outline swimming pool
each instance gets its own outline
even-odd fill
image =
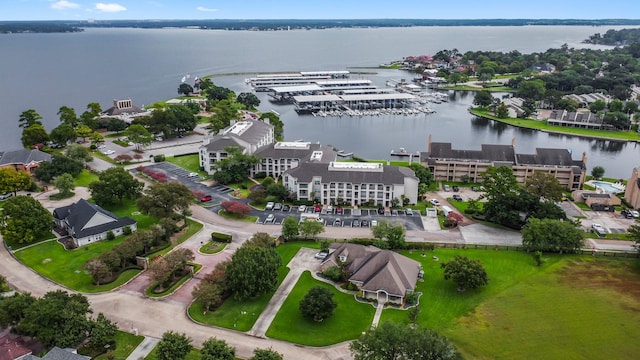
[[[591,185],[598,188],[602,188],[605,192],[610,193],[618,193],[624,191],[624,189],[622,186],[614,184],[609,182],[597,181],[590,181]]]

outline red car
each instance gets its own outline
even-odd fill
[[[317,212],[321,212],[322,208],[322,206],[320,205],[315,205],[315,207],[314,211]]]
[[[342,214],[343,210],[341,206],[337,206],[339,207],[336,207],[336,213],[338,214]]]
[[[212,200],[212,199],[211,195],[207,195],[200,198],[201,203],[202,202],[207,202]]]

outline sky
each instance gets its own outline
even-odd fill
[[[391,1],[387,0],[105,0],[101,3],[94,0],[0,0],[0,20],[82,20],[86,19],[105,20],[134,19],[376,19],[384,18],[410,19],[512,19],[516,18],[539,19],[640,19],[640,1],[632,0],[609,0],[604,2],[592,0],[538,0],[534,1],[512,0],[456,0],[452,1],[416,0]]]

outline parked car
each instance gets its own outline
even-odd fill
[[[201,203],[202,202],[207,202],[212,200],[212,196],[210,195],[206,195],[200,198]]]
[[[455,186],[452,186],[452,188],[454,192],[458,192],[459,191],[459,187],[457,185],[453,185]]]
[[[328,214],[332,214],[333,212],[333,207],[330,205],[328,205],[326,209],[326,210]]]
[[[298,208],[298,212],[305,212],[306,210],[306,205],[300,205]]]
[[[378,207],[377,212],[379,213],[377,214],[383,215],[385,212],[385,208],[383,207]]]
[[[391,211],[391,216],[398,216],[398,210],[394,209],[392,210]]]
[[[369,225],[369,224],[368,220],[364,219],[361,222],[361,226],[364,227],[368,227]]]
[[[13,193],[12,192],[8,192],[6,193],[0,194],[0,200],[5,200],[13,196]]]
[[[434,206],[440,206],[440,202],[436,199],[430,199],[429,202],[431,204]]]
[[[409,208],[405,210],[405,214],[409,216],[412,216],[413,214],[413,210]]]
[[[266,218],[264,222],[265,223],[273,223],[275,221],[275,217],[274,214],[270,213]]]
[[[628,210],[626,209],[624,209],[620,211],[621,215],[627,218],[633,218],[633,217],[632,213]]]
[[[102,154],[107,155],[111,155],[115,153],[115,151],[113,150],[106,150],[102,151]]]
[[[265,210],[273,210],[275,203],[273,202],[267,202],[266,207],[265,205]]]
[[[454,200],[459,201],[463,201],[462,197],[458,194],[454,194],[452,197]]]
[[[196,172],[190,172],[188,175],[188,177],[199,177],[199,174]]]
[[[323,260],[328,256],[328,253],[326,252],[319,252],[314,255],[314,258],[318,259]]]
[[[443,185],[444,192],[445,191],[451,191],[451,187],[448,185]]]
[[[596,234],[601,237],[605,236],[606,235],[606,231],[603,226],[597,223],[595,223],[591,225],[591,227]]]
[[[333,224],[334,227],[338,227],[342,226],[342,221],[340,219],[336,219]]]
[[[371,220],[371,227],[374,227],[378,225],[378,221],[376,220]]]
[[[322,206],[318,204],[316,204],[314,208],[314,212],[318,213],[321,212],[322,208]]]
[[[287,205],[285,204],[282,209],[282,211],[288,212],[289,210],[290,212],[290,205]]]
[[[336,209],[336,213],[338,214],[342,214],[343,210],[341,206],[337,206]]]
[[[640,213],[639,212],[635,210],[631,210],[630,212],[632,216],[632,217],[636,218],[640,217]]]
[[[275,211],[279,211],[282,210],[283,207],[281,203],[275,203],[273,207],[274,212]]]
[[[360,220],[358,219],[354,219],[352,223],[352,227],[360,227]]]

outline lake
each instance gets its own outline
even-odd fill
[[[22,111],[32,108],[43,115],[45,127],[50,130],[59,124],[57,112],[61,105],[72,106],[79,115],[89,102],[99,102],[105,110],[116,99],[131,98],[138,106],[176,96],[181,77],[188,73],[193,77],[214,74],[285,71],[338,70],[371,67],[410,55],[433,54],[442,49],[510,51],[517,50],[523,53],[537,52],[567,44],[571,47],[587,47],[581,41],[596,32],[602,33],[613,27],[565,26],[524,26],[520,27],[431,27],[344,29],[277,31],[209,31],[190,29],[89,29],[81,33],[61,34],[20,34],[0,35],[0,75],[3,85],[0,89],[0,122],[6,130],[0,133],[0,151],[20,147],[20,130],[16,122]],[[515,138],[517,152],[531,153],[538,147],[570,148],[577,160],[582,152],[587,152],[589,168],[598,165],[605,166],[606,176],[627,178],[640,153],[637,144],[560,136],[519,129],[475,118],[466,112],[474,94],[449,91],[449,102],[431,105],[437,113],[428,115],[324,118],[296,114],[292,106],[271,104],[262,93],[260,111],[277,110],[285,123],[286,140],[302,139],[323,142],[367,158],[388,159],[390,150],[403,147],[409,151],[425,151],[429,134],[436,141],[452,142],[455,149],[478,149],[481,143],[509,144]],[[387,79],[408,78],[410,74],[398,71],[366,69],[378,74],[353,76],[369,79],[382,86]],[[215,84],[229,87],[238,93],[250,91],[242,76],[214,77]]]

